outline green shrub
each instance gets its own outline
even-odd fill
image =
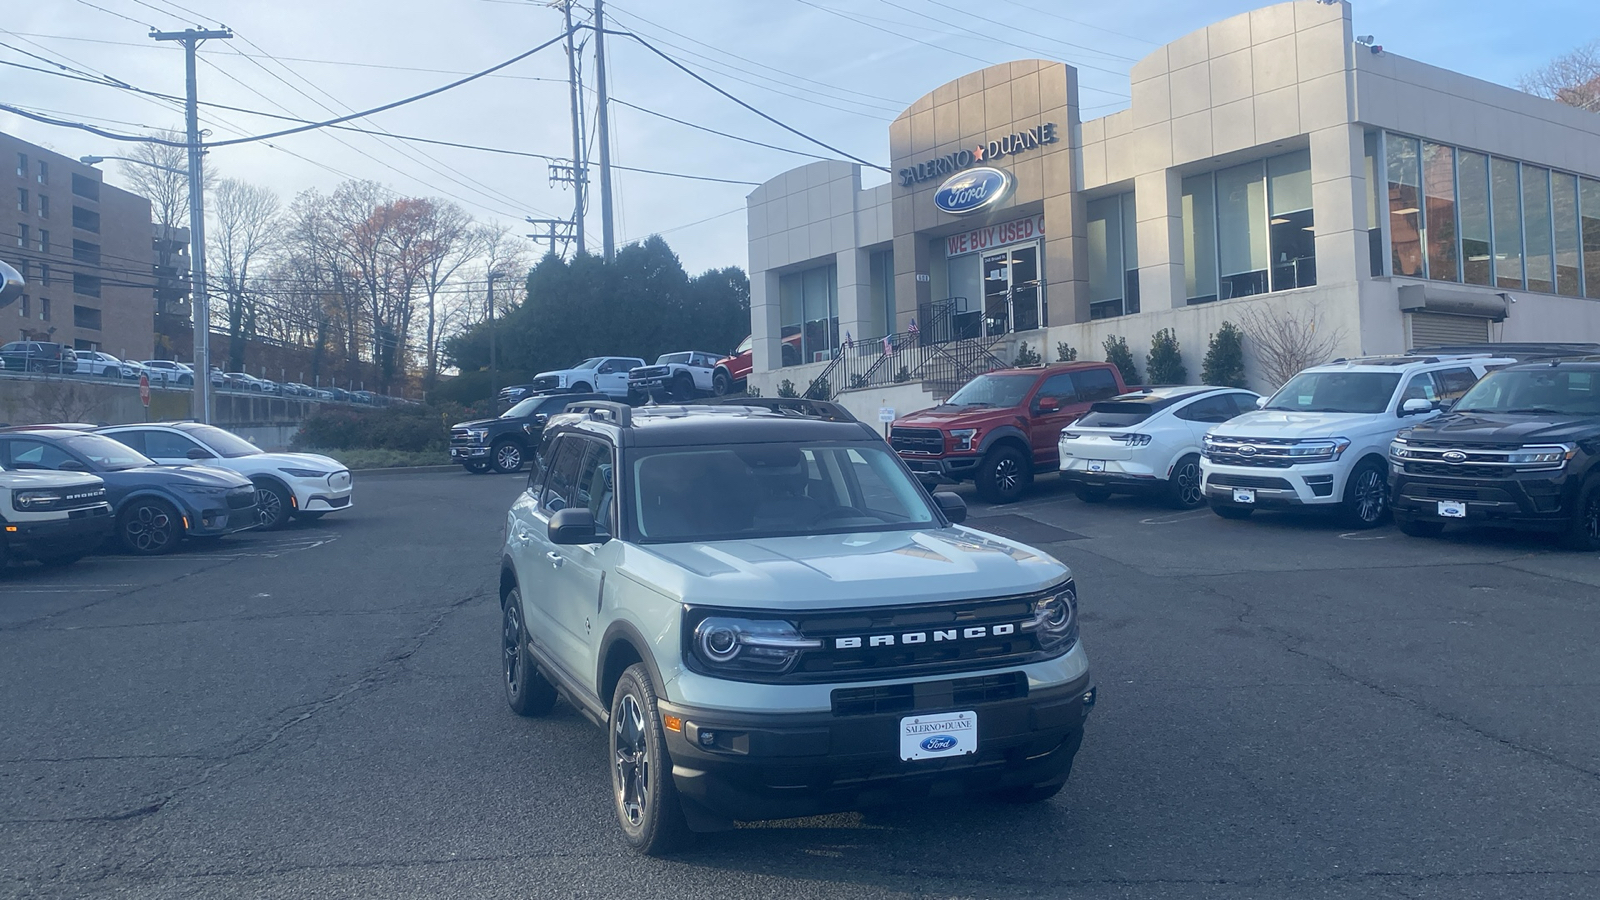
[[[1179,342],[1170,328],[1163,328],[1152,336],[1150,352],[1147,356],[1147,378],[1151,384],[1185,384],[1188,378],[1186,368],[1182,360]]]
[[[780,398],[798,398],[799,394],[791,380],[786,378],[781,381],[777,386],[777,396]]]
[[[1023,342],[1019,347],[1017,354],[1012,363],[1013,367],[1020,368],[1040,365],[1042,361],[1040,354],[1030,348],[1027,342]]]
[[[756,398],[762,397],[762,393],[760,389],[756,387],[747,387],[745,393],[747,397]]]
[[[444,451],[448,449],[450,426],[457,422],[482,416],[469,408],[453,404],[415,407],[399,407],[383,409],[361,409],[346,407],[325,406],[306,419],[290,445],[295,448],[313,448],[327,450],[387,450],[405,452]]]
[[[1066,342],[1058,342],[1056,347],[1057,357],[1057,362],[1072,362],[1077,360],[1078,355],[1078,351]]]
[[[1103,342],[1107,362],[1111,363],[1118,369],[1125,384],[1130,386],[1140,383],[1138,372],[1134,358],[1124,338],[1117,335],[1110,335]]]
[[[1217,332],[1211,335],[1207,352],[1202,363],[1202,380],[1204,384],[1242,388],[1247,386],[1243,346],[1244,332],[1231,322],[1224,321]]]
[[[895,375],[893,379],[895,383],[904,383],[910,380],[911,376],[908,368],[903,366]]]
[[[804,395],[806,398],[816,400],[831,400],[831,395],[830,386],[826,377],[819,377],[810,383]]]

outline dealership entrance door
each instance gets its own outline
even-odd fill
[[[982,255],[983,315],[983,334],[987,336],[1038,329],[1044,325],[1039,259],[1040,246],[1036,243],[1015,245]]]

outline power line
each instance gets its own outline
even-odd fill
[[[720,131],[621,100],[613,97],[610,102],[647,114],[698,130],[733,140],[787,153],[822,160],[832,158],[825,156],[791,149]]]

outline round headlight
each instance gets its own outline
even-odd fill
[[[732,660],[738,653],[740,648],[737,630],[727,625],[708,622],[700,626],[697,636],[700,650],[707,659],[717,662],[726,662]]]

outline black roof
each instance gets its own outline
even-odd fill
[[[851,418],[825,418],[761,406],[730,403],[713,405],[677,405],[647,406],[627,410],[619,404],[581,404],[577,410],[569,409],[562,417],[589,413],[585,418],[555,423],[554,427],[603,434],[627,446],[644,447],[787,442],[794,441],[882,441],[881,437],[869,427]]]
[[[1570,368],[1585,371],[1600,371],[1600,354],[1575,358],[1561,358],[1523,362],[1503,367],[1501,371],[1531,370],[1557,368]]]

